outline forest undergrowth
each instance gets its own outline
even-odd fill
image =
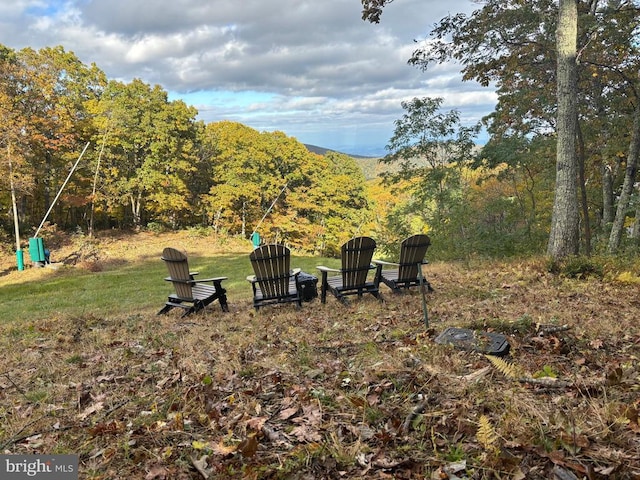
[[[524,261],[429,264],[424,270],[435,291],[427,295],[427,319],[419,290],[397,296],[382,286],[383,303],[371,297],[352,298],[347,306],[330,297],[324,305],[316,299],[297,309],[292,304],[253,310],[250,300],[231,302],[228,314],[213,303],[201,314],[181,318],[179,312],[157,317],[154,310],[123,316],[88,314],[0,324],[0,451],[4,453],[78,453],[81,479],[346,479],[355,478],[500,479],[640,478],[640,294],[640,284],[597,277],[575,279],[549,273],[542,259]],[[434,342],[448,326],[506,335],[510,345],[509,355],[499,358]]]

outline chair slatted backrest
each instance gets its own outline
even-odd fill
[[[369,272],[374,251],[376,247],[376,243],[371,237],[355,237],[344,244],[341,249],[342,273],[343,287],[349,288],[361,286],[366,283],[368,272]]]
[[[188,299],[193,298],[192,289],[192,285],[184,282],[187,281],[192,280],[189,270],[187,256],[183,253],[171,247],[168,247],[163,250],[162,258],[165,262],[167,266],[171,280],[179,280],[173,283],[177,296],[181,298]]]
[[[430,239],[427,235],[419,234],[404,239],[401,245],[398,274],[398,281],[409,280],[416,280],[418,273],[418,269],[417,264],[423,262],[427,250],[430,245]]]
[[[271,298],[277,298],[289,296],[290,267],[290,250],[283,245],[277,244],[267,244],[259,247],[250,254],[250,260],[259,286],[264,297]]]

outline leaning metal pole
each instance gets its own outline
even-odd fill
[[[255,233],[264,220],[270,212],[275,205],[277,201],[282,194],[288,186],[288,181],[281,190],[270,206],[265,213],[256,226],[253,230],[253,233]]]
[[[42,221],[35,233],[34,238],[37,237],[40,230],[46,221],[49,215],[57,201],[63,190],[76,168],[89,145],[91,142],[87,142],[82,152],[78,158],[76,162],[69,173],[63,184],[49,208]]]

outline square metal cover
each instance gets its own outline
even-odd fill
[[[439,344],[450,344],[461,349],[499,356],[503,356],[509,353],[510,346],[506,337],[501,334],[487,332],[463,328],[449,327],[436,337],[435,342]]]

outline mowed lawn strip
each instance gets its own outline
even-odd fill
[[[157,257],[106,266],[104,270],[94,272],[81,267],[63,266],[58,269],[46,268],[31,268],[24,272],[13,272],[8,276],[0,277],[1,302],[3,311],[2,322],[13,322],[27,319],[34,320],[51,317],[68,316],[78,316],[86,314],[103,315],[125,315],[159,310],[172,290],[171,283],[163,280],[168,276],[167,266]],[[239,301],[246,303],[251,299],[252,291],[246,276],[253,274],[247,254],[218,254],[210,256],[189,255],[190,270],[200,272],[196,279],[225,276],[229,279],[223,282],[230,304]],[[316,265],[339,266],[339,260],[319,257],[293,255],[292,266],[317,276]],[[218,308],[216,303],[208,308]]]

